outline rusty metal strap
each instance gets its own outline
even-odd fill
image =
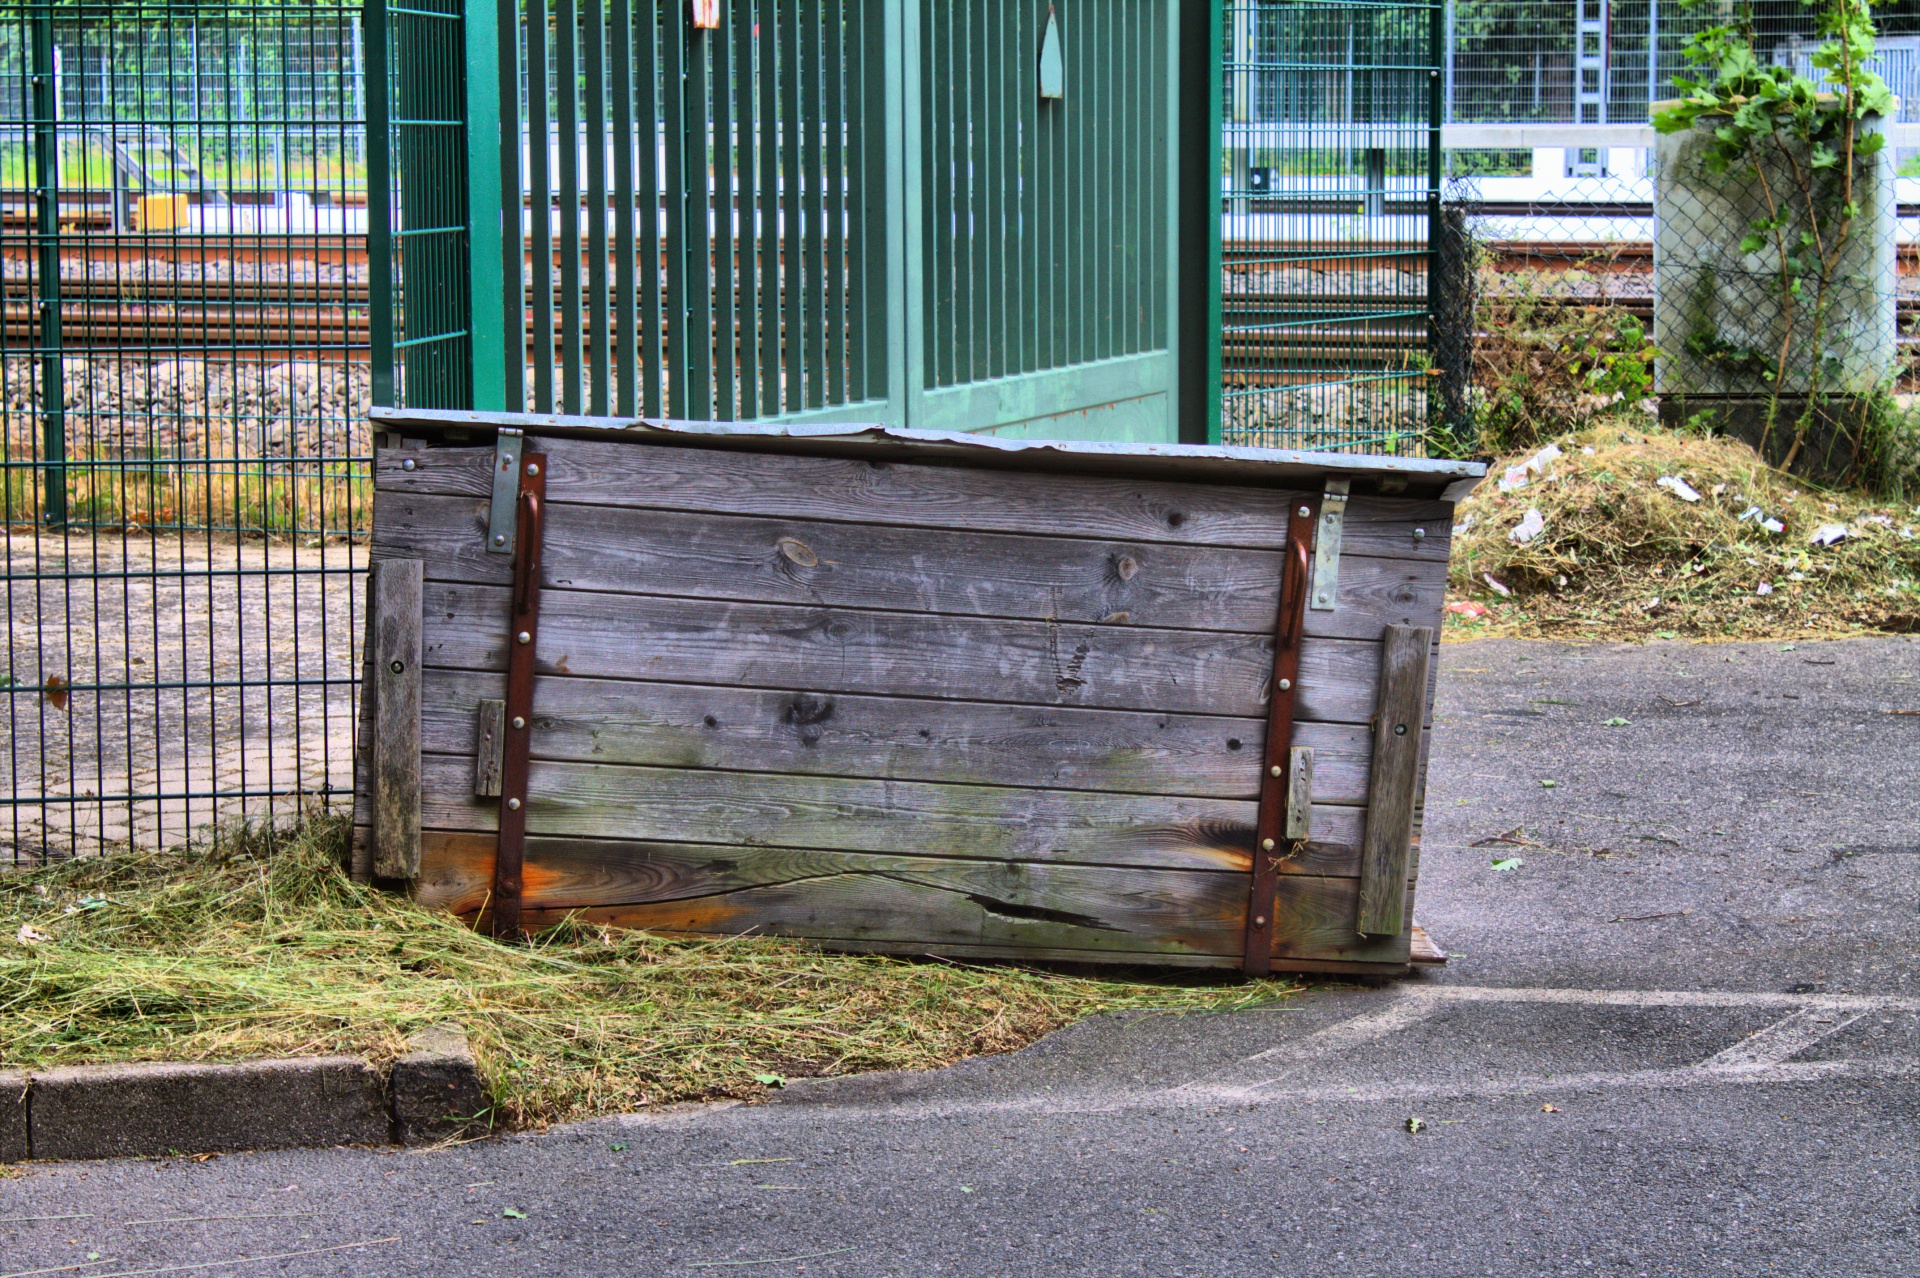
[[[1277,874],[1286,810],[1301,645],[1319,500],[1315,497],[1301,500],[1290,509],[1287,552],[1283,568],[1276,630],[1274,666],[1269,699],[1269,718],[1264,756],[1246,924],[1243,969],[1248,975],[1265,975],[1270,971],[1276,921]]]
[[[508,634],[508,670],[505,706],[506,723],[501,774],[497,848],[491,909],[492,931],[496,937],[516,937],[522,930],[521,913],[534,681],[542,571],[542,553],[547,459],[543,453],[523,452],[520,458],[517,505],[515,559]]]

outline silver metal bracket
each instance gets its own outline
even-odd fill
[[[1349,477],[1330,477],[1326,479],[1319,523],[1315,537],[1315,556],[1312,588],[1309,598],[1309,609],[1316,611],[1331,611],[1335,609],[1338,592],[1338,569],[1341,552],[1345,511],[1351,482]]]
[[[524,440],[521,429],[504,427],[498,431],[492,478],[492,491],[487,534],[487,552],[511,556],[515,552],[519,485],[519,467]]]

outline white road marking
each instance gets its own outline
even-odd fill
[[[1435,1000],[1402,997],[1385,1008],[1322,1028],[1295,1043],[1286,1044],[1257,1053],[1245,1059],[1258,1060],[1284,1055],[1294,1055],[1353,1047],[1396,1033],[1432,1016],[1439,1006]]]
[[[1721,1071],[1761,1069],[1780,1064],[1868,1014],[1867,1009],[1845,1009],[1828,1006],[1811,1006],[1799,1010],[1702,1062],[1699,1069]]]
[[[1681,1090],[1732,1085],[1798,1083],[1849,1078],[1913,1078],[1920,1075],[1920,1060],[1904,1058],[1874,1060],[1771,1064],[1735,1069],[1706,1070],[1698,1066],[1561,1075],[1525,1080],[1415,1080],[1349,1085],[1332,1084],[1308,1088],[1275,1089],[1265,1085],[1179,1088],[1177,1098],[1169,1094],[1143,1099],[1128,1108],[1157,1108],[1153,1101],[1177,1100],[1178,1105],[1270,1105],[1283,1102],[1429,1100],[1517,1097],[1619,1089]]]
[[[1406,990],[1407,995],[1445,1000],[1662,1007],[1778,1007],[1785,1008],[1826,1007],[1862,1011],[1920,1012],[1920,998],[1896,996],[1728,991],[1613,990],[1433,985]]]

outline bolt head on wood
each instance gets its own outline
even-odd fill
[[[530,477],[537,477],[540,473],[540,468],[538,464],[529,463],[526,468],[526,474]]]
[[[392,673],[397,675],[403,672],[404,668],[404,662],[397,659],[389,663],[389,668]]]
[[[1254,920],[1254,925],[1257,927],[1264,927],[1267,922],[1266,916],[1256,916]]]
[[[1262,840],[1262,849],[1267,852],[1271,852],[1276,848],[1275,840],[1269,838]]]
[[[1301,506],[1298,511],[1299,516],[1303,518],[1311,517],[1311,507]]]
[[[416,463],[414,459],[409,458],[403,460],[401,464],[401,470],[410,472],[416,469]]]
[[[526,721],[524,717],[520,716],[515,716],[512,721],[512,726],[517,730],[526,728]]]
[[[506,806],[511,810],[519,810],[521,806],[521,801],[517,798],[509,798],[506,802]]]
[[[531,636],[529,632],[525,631],[521,631],[516,636],[516,641],[518,644],[525,645],[531,642]]]
[[[1277,681],[1277,689],[1281,692],[1286,692],[1292,690],[1292,684],[1290,679],[1282,678]]]
[[[493,537],[494,544],[503,546],[506,544],[507,538],[504,533],[498,533]]]
[[[1426,529],[1417,527],[1413,531],[1413,538],[1416,540],[1421,540],[1425,538],[1426,534]]]
[[[1273,765],[1270,769],[1270,775],[1275,778],[1281,777],[1283,773],[1283,769],[1278,765]]]

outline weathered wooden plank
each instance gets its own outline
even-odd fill
[[[1274,959],[1287,959],[1406,964],[1409,960],[1410,934],[1405,925],[1393,935],[1360,935],[1353,926],[1359,903],[1359,879],[1283,875],[1278,881],[1277,923],[1275,932]],[[1401,883],[1404,918],[1411,919],[1412,889]]]
[[[771,691],[696,685],[627,683],[550,677],[536,685],[534,754],[542,759],[714,769],[1252,799],[1258,797],[1257,767],[1263,755],[1265,724],[1260,720]],[[1324,804],[1365,804],[1373,743],[1367,724],[1296,724],[1296,741],[1315,752],[1315,800]],[[423,750],[456,755],[470,748],[471,706],[504,687],[500,674],[428,669],[423,688]]]
[[[1289,749],[1288,794],[1283,837],[1290,841],[1302,841],[1311,838],[1311,807],[1314,801],[1315,750],[1295,744]]]
[[[1438,625],[1445,602],[1447,562],[1425,558],[1393,559],[1347,553],[1340,558],[1335,610],[1325,611],[1307,610],[1302,633],[1310,639],[1341,638],[1377,641],[1387,625]]]
[[[542,439],[550,459],[551,497],[557,502],[953,529],[1281,550],[1286,544],[1286,510],[1301,494],[1283,489],[1207,485],[1067,474],[1038,475],[1004,470],[653,446],[611,441]],[[1343,542],[1348,553],[1445,561],[1451,507],[1446,503],[1357,496],[1348,504]],[[398,456],[376,459],[375,486],[384,493],[426,493],[483,498],[491,493],[492,448],[441,448],[413,454],[415,470],[402,471]]]
[[[504,768],[504,751],[507,729],[505,699],[485,697],[472,700],[474,708],[472,727],[474,767],[473,794],[480,797],[499,797],[502,792]]]
[[[371,565],[373,634],[372,660],[374,715],[370,765],[373,839],[373,873],[378,876],[403,879],[415,877],[419,869],[421,814],[421,668],[422,573],[420,560],[393,559]]]
[[[881,858],[906,855],[931,864],[960,860],[910,853],[864,852],[846,849],[763,846],[742,847],[648,839],[615,839],[530,835],[524,875],[529,906],[568,908],[660,901],[715,894],[792,877],[796,866],[818,866],[822,857]],[[486,832],[427,829],[422,834],[422,870],[415,882],[415,897],[424,904],[465,914],[478,910],[491,891],[495,838]],[[1307,877],[1330,877],[1303,858],[1292,870]],[[1049,862],[973,861],[982,865],[1045,865]],[[1346,863],[1357,867],[1357,847]],[[1239,890],[1244,904],[1244,875]]]
[[[1273,630],[1283,554],[1268,551],[978,533],[581,505],[549,506],[545,541],[547,582],[557,588],[751,602],[783,603],[1264,634]],[[488,503],[465,497],[396,494],[377,505],[374,556],[422,557],[430,580],[509,584],[512,561],[484,550]],[[1445,561],[1348,555],[1342,560],[1337,609],[1307,614],[1305,634],[1374,640],[1388,624],[1431,624],[1444,605]]]
[[[1406,915],[1406,869],[1413,829],[1422,741],[1419,724],[1426,706],[1433,632],[1429,627],[1388,627],[1380,649],[1381,672],[1378,715],[1375,722],[1373,766],[1363,853],[1357,930],[1369,936],[1400,934]]]
[[[1250,719],[761,690],[703,685],[636,683],[552,676],[540,679],[535,688],[533,750],[542,759],[730,770],[1250,799],[1256,797],[1263,721]],[[501,674],[430,669],[423,696],[423,744],[428,753],[456,754],[471,748],[474,704],[501,695]],[[1315,725],[1314,734],[1339,760],[1322,790],[1326,802],[1363,803],[1371,746],[1364,726]]]
[[[1219,952],[1237,926],[1244,890],[1242,875],[1221,872],[966,860],[775,847],[741,847],[529,837],[522,910],[651,909],[654,929],[726,933],[749,930],[801,935],[904,937],[924,943],[1030,943],[1114,951]],[[420,879],[416,896],[424,903],[472,916],[484,905],[493,849],[484,835],[447,837],[437,851],[435,874]]]
[[[538,835],[799,847],[953,857],[1244,871],[1251,863],[1254,805],[1243,801],[721,772],[535,761],[527,807],[529,833]],[[437,830],[488,832],[497,829],[497,805],[464,793],[472,764],[467,756],[427,755],[424,760],[424,825]],[[1323,805],[1312,812],[1316,839],[1282,867],[1284,873],[1358,874],[1364,808]]]
[[[551,590],[542,597],[540,674],[793,690],[1253,717],[1263,713],[1272,664],[1270,637],[997,619],[961,619],[910,614],[673,599]],[[504,615],[508,592],[492,585],[427,584],[427,662],[434,668],[497,671],[505,669],[507,634],[494,620]],[[1324,722],[1368,722],[1378,674],[1377,643],[1323,639],[1303,641],[1296,718]]]
[[[1270,640],[1258,636],[996,619],[959,619],[936,616],[547,590],[542,599],[539,673],[855,693],[930,696],[1042,705],[1070,705],[1252,716],[1261,709]],[[504,670],[508,635],[491,619],[505,614],[507,592],[499,587],[434,583],[428,586],[428,662],[438,668]],[[1370,694],[1373,662],[1356,661],[1351,668],[1362,671]]]
[[[556,503],[548,508],[544,542],[546,581],[553,588],[728,600],[1257,633],[1272,631],[1283,555],[1272,551],[969,532]],[[487,503],[467,497],[396,495],[383,498],[376,511],[375,554],[421,557],[435,580],[509,584],[512,564],[484,549]],[[1398,607],[1375,608],[1404,573],[1396,562],[1372,587],[1358,587],[1351,604],[1397,615]]]
[[[567,917],[669,933],[788,935],[850,948],[940,952],[965,944],[980,956],[1034,957],[1041,951],[1081,950],[1094,957],[1121,954],[1216,954],[1239,960],[1245,877],[1215,872],[929,859],[779,848],[688,846],[529,838],[524,923],[533,928]],[[1406,964],[1409,936],[1360,938],[1351,929],[1357,881],[1299,876],[1280,880],[1275,961]],[[435,861],[449,870],[445,880],[424,875],[418,887],[420,900],[476,919],[483,904],[493,846],[483,836],[445,836]]]

